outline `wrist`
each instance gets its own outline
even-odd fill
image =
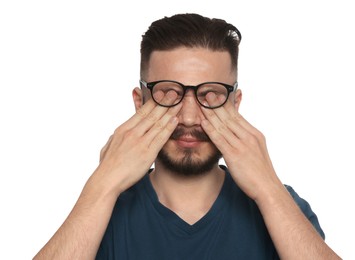
[[[108,174],[101,173],[100,171],[96,170],[90,177],[86,183],[81,196],[90,197],[94,199],[99,200],[110,202],[115,202],[122,191],[122,189],[120,189],[120,185],[109,177]]]

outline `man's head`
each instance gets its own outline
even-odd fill
[[[145,77],[149,70],[149,62],[152,52],[157,51],[163,51],[172,50],[179,47],[194,48],[200,47],[208,49],[212,51],[227,51],[230,56],[233,68],[233,69],[237,70],[239,48],[238,47],[241,40],[241,35],[238,29],[234,26],[220,19],[212,19],[196,14],[179,14],[169,17],[165,17],[152,23],[146,33],[142,36],[141,49],[140,75],[142,79]]]
[[[201,122],[204,118],[201,108],[204,99],[199,97],[205,92],[193,92],[201,83],[210,82],[218,82],[221,90],[225,87],[226,92],[221,96],[226,98],[228,102],[239,103],[241,96],[240,91],[235,92],[233,86],[236,86],[237,73],[238,48],[241,38],[239,31],[232,25],[222,20],[206,18],[196,14],[180,14],[153,22],[143,37],[141,45],[141,80],[150,83],[163,80],[174,81],[182,85],[189,86],[182,100],[182,107],[178,115],[179,124],[172,136],[162,149],[157,158],[156,165],[162,165],[173,172],[185,175],[196,175],[206,173],[218,164],[221,154],[202,129]],[[136,88],[133,93],[136,108],[140,107],[144,100],[151,98],[152,88],[148,90],[147,85],[142,84],[142,90]],[[209,83],[207,88],[215,89],[216,83],[211,88]],[[198,89],[205,89],[203,86]]]

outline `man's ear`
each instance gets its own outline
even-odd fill
[[[239,111],[239,107],[242,100],[242,91],[239,89],[237,89],[237,90],[234,95],[235,95],[234,100],[235,103],[234,103],[236,111]]]
[[[140,108],[142,107],[143,103],[143,93],[141,89],[137,87],[133,89],[132,94],[133,99],[136,111]]]

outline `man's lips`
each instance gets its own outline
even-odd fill
[[[186,142],[205,142],[203,141],[209,142],[210,140],[206,133],[200,130],[194,129],[188,130],[181,127],[178,127],[172,134],[170,138],[174,140],[178,140]]]
[[[179,146],[185,148],[192,148],[196,147],[202,143],[203,141],[200,140],[196,138],[190,137],[179,137],[181,138],[174,139]]]
[[[177,140],[179,141],[190,142],[196,142],[201,141],[200,139],[190,136],[183,136],[181,138],[180,136]]]
[[[193,148],[198,146],[202,143],[205,142],[209,142],[211,141],[207,135],[202,129],[194,128],[190,129],[180,126],[178,126],[172,134],[169,140],[173,140],[179,146],[183,148]]]

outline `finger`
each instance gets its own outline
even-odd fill
[[[202,110],[205,116],[216,130],[220,133],[232,144],[233,144],[235,137],[243,138],[249,133],[244,129],[242,125],[238,124],[238,120],[236,120],[236,117],[232,117],[231,115],[223,105],[222,107],[214,109],[210,109],[204,108]],[[212,93],[210,93],[206,98],[207,103],[212,106],[220,103],[217,96]]]
[[[148,100],[142,107],[137,110],[135,114],[124,123],[120,126],[123,128],[127,130],[134,128],[138,124],[142,121],[142,119],[146,117],[154,108],[158,106],[154,100],[150,99],[148,99]]]
[[[154,152],[157,154],[168,140],[171,135],[176,128],[178,124],[178,118],[176,117],[172,117],[163,128],[160,129],[160,130],[154,137],[149,145],[149,148]]]
[[[225,105],[219,108],[215,109],[213,109],[213,111],[217,116],[221,122],[225,125],[236,135],[240,138],[243,139],[250,138],[250,135],[258,135],[259,131],[254,127],[246,120],[243,118],[235,108],[233,103],[228,101]],[[208,102],[212,103],[213,104],[217,102],[215,98],[213,96],[209,97]],[[206,111],[210,113],[212,112],[210,111]]]
[[[138,124],[139,124],[150,115],[151,112],[156,108],[161,111],[165,111],[168,109],[167,108],[160,106],[151,98],[149,98],[147,102],[140,108],[139,108],[133,116],[124,123],[123,123],[119,129],[123,131],[132,130],[130,129],[136,128]],[[155,94],[155,99],[159,102],[163,99],[165,95],[162,91],[159,92]],[[154,115],[149,118],[154,121],[155,116]]]
[[[203,129],[222,154],[228,154],[231,148],[231,144],[225,137],[225,136],[214,127],[209,120],[205,119],[201,121],[201,125]],[[239,138],[234,137],[234,145],[238,145],[240,142]]]
[[[169,108],[157,105],[154,109],[151,110],[149,114],[148,114],[136,125],[139,136],[143,136],[150,128],[152,128],[167,112],[170,117],[176,115],[180,109],[180,108],[176,106]],[[165,94],[164,95],[161,91],[162,96],[161,100],[158,100],[166,104],[172,104],[176,101],[177,97],[177,95],[175,91],[170,91]]]
[[[177,105],[168,109],[168,111],[161,117],[159,121],[158,121],[145,133],[145,137],[149,145],[156,136],[159,135],[160,132],[165,131],[166,126],[167,127],[169,128],[169,126],[167,126],[170,122],[171,120],[175,120],[174,119],[180,110],[182,106],[181,102],[180,104]],[[175,128],[174,128],[170,134],[174,131]]]
[[[100,153],[100,162],[102,161],[105,156],[108,149],[112,141],[113,137],[113,135],[111,135],[107,142],[101,150]]]
[[[223,106],[228,113],[229,113],[233,120],[239,122],[240,125],[246,130],[250,133],[254,134],[258,134],[259,131],[243,117],[235,107],[235,104],[232,102],[228,102]]]
[[[236,134],[244,143],[248,143],[250,145],[260,145],[264,147],[265,148],[266,147],[266,143],[265,136],[256,128],[247,121],[238,111],[234,110],[234,113],[229,113],[230,117],[231,118],[226,117],[221,121],[226,122],[230,121],[228,125],[227,123],[228,128]],[[218,115],[221,118],[226,115],[226,113],[220,114],[220,111],[215,111]],[[227,111],[229,107],[225,107],[225,111]],[[229,105],[233,106],[233,103]]]

